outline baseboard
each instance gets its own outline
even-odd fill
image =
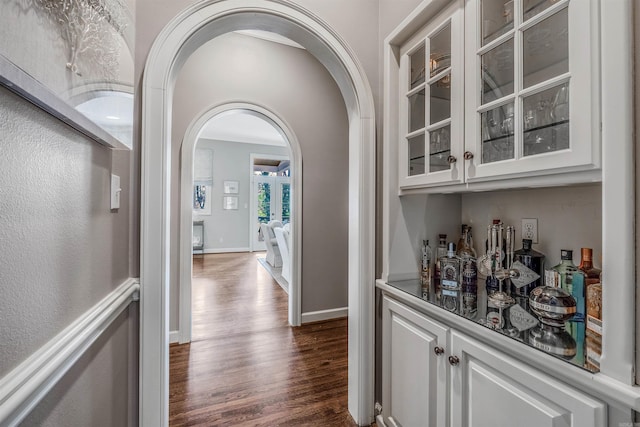
[[[131,278],[127,280],[40,348],[0,380],[0,426],[17,426],[47,394],[109,326],[132,302],[138,300],[140,285],[138,279]]]
[[[348,317],[348,307],[344,307],[342,308],[332,309],[310,312],[306,313],[302,313],[301,318],[301,322],[302,324],[320,321]]]
[[[169,334],[169,342],[170,344],[177,343],[180,341],[180,331],[170,331]]]
[[[202,251],[206,254],[227,253],[229,253],[250,252],[250,248],[248,247],[243,247],[239,248],[206,248]]]

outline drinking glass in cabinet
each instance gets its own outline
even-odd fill
[[[408,138],[408,149],[409,155],[408,174],[409,176],[420,175],[425,173],[425,145],[424,134]]]
[[[514,0],[481,0],[481,7],[482,42],[483,46],[494,40],[512,29],[514,24]]]
[[[430,77],[433,77],[447,68],[451,66],[451,36],[450,25],[447,25],[430,38]]]
[[[415,52],[410,55],[411,70],[410,73],[410,89],[414,88],[425,82],[426,73],[425,72],[426,67],[425,60],[425,47],[423,43]]]
[[[568,72],[569,68],[568,35],[568,9],[565,8],[523,32],[523,83],[526,88]]]
[[[444,77],[430,85],[430,124],[436,123],[451,117],[451,85],[450,74],[444,75]]]
[[[513,49],[514,43],[512,38],[482,55],[481,59],[483,83],[482,96],[482,105],[513,93],[514,91],[514,51]]]
[[[447,159],[450,154],[450,125],[446,126],[430,132],[429,159],[429,172],[435,172],[444,170],[448,170],[450,166]]]
[[[425,89],[413,94],[408,97],[409,105],[409,121],[408,125],[409,129],[409,133],[425,127]]]
[[[560,85],[524,98],[523,103],[523,126],[524,132],[523,155],[527,156],[556,151],[569,148],[569,83]]]
[[[514,158],[514,107],[513,103],[510,103],[488,110],[481,115],[481,120],[483,128],[482,157],[482,163],[489,163]]]

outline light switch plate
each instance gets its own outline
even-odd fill
[[[120,209],[120,198],[121,194],[120,181],[120,177],[116,175],[112,174],[111,177],[111,190],[110,203],[111,209]]]

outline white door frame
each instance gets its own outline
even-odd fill
[[[172,94],[178,72],[189,56],[206,42],[229,31],[260,28],[284,35],[300,44],[325,66],[336,82],[344,98],[349,118],[349,261],[348,280],[349,296],[348,353],[348,405],[350,413],[359,425],[367,425],[374,421],[374,279],[375,209],[375,120],[373,94],[364,70],[354,53],[338,34],[321,19],[289,0],[204,0],[191,5],[171,21],[156,38],[147,59],[142,86],[142,144],[141,238],[140,393],[139,412],[141,427],[164,427],[168,425],[169,336],[170,214]]]
[[[302,215],[296,212],[301,212],[302,194],[302,156],[299,142],[288,124],[267,108],[254,103],[242,102],[230,102],[210,107],[200,114],[188,126],[181,148],[181,177],[180,182],[181,190],[180,215],[179,290],[179,322],[178,339],[181,344],[190,342],[192,335],[192,262],[193,215],[192,202],[194,171],[194,156],[200,133],[207,122],[218,115],[232,110],[241,110],[245,113],[255,115],[268,122],[277,129],[288,143],[289,156],[291,160],[292,190],[291,200],[292,214],[291,245],[292,269],[291,274],[292,280],[289,285],[288,306],[288,321],[293,326],[299,326],[301,322],[301,257]]]
[[[251,203],[250,208],[250,225],[249,229],[252,236],[250,240],[250,251],[265,250],[265,248],[256,248],[255,243],[255,236],[258,232],[254,218],[256,213],[257,207],[255,203],[255,188],[254,184],[256,176],[253,172],[254,163],[255,159],[284,160],[291,160],[293,164],[293,157],[282,156],[273,154],[250,153],[250,158],[250,199]],[[301,160],[298,165],[302,165]],[[301,210],[301,205],[297,205]]]

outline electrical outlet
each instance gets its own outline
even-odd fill
[[[532,243],[538,243],[538,223],[537,219],[533,218],[527,219],[522,219],[522,239],[528,239],[532,240]]]

